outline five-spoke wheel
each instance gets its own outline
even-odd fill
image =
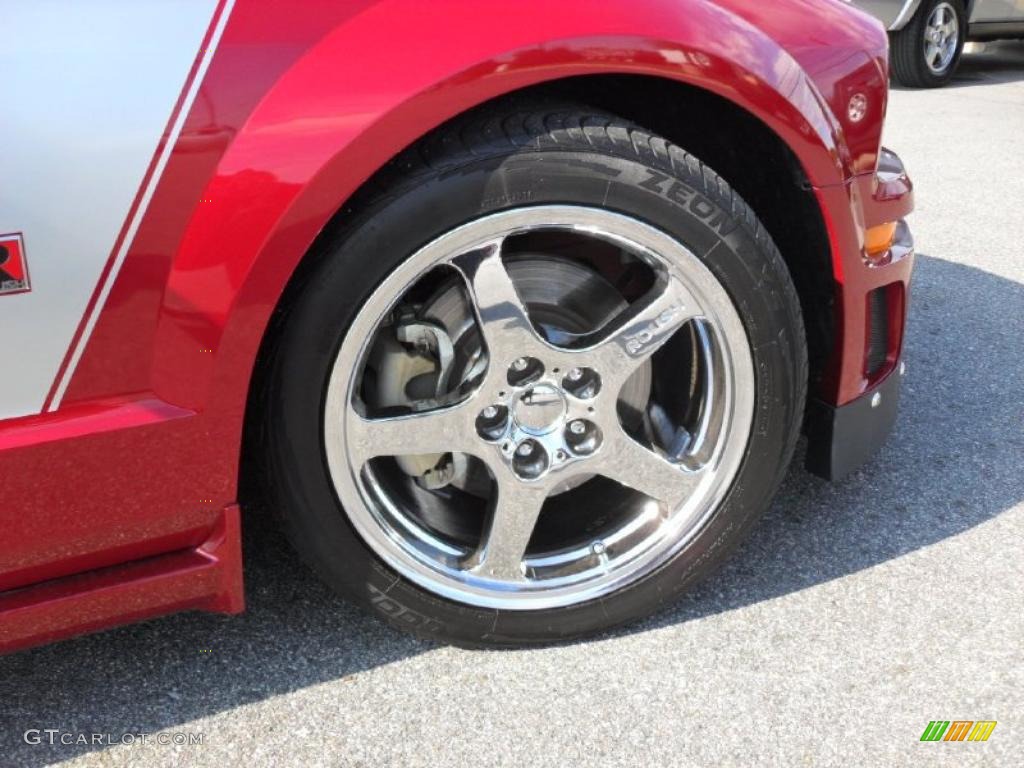
[[[566,605],[601,596],[657,566],[687,542],[737,472],[753,416],[752,362],[743,326],[725,291],[695,255],[679,242],[633,218],[592,207],[541,206],[491,215],[446,234],[424,247],[393,273],[363,307],[339,353],[328,389],[324,428],[328,461],[338,493],[358,530],[385,561],[408,578],[437,593],[474,605],[509,608]],[[533,315],[553,317],[559,309],[533,299],[529,285],[517,286],[513,269],[517,243],[531,242],[530,262],[548,263],[552,272],[563,258],[600,279],[582,300],[599,302],[613,276],[601,274],[602,259],[612,252],[643,288],[599,326],[579,328],[539,322]],[[436,379],[448,382],[444,392],[432,386],[426,399],[408,398],[402,415],[373,415],[394,408],[366,383],[391,377],[379,369],[397,363],[377,349],[387,345],[399,356],[422,351],[395,343],[407,325],[427,322],[434,305],[415,301],[428,291],[464,294],[469,323],[458,323],[459,336],[443,326],[433,332],[450,337],[437,350],[450,346],[464,350],[443,368],[442,355],[428,344],[423,355]],[[440,473],[465,491],[473,467],[490,475],[480,506],[449,504],[448,517],[467,516],[458,529],[480,528],[476,541],[446,535],[404,492],[410,472],[395,473],[392,457],[405,457],[404,466],[426,468],[412,477],[424,487],[425,472]],[[548,500],[601,477],[628,491],[614,517],[601,527],[558,525],[561,535],[534,536],[541,517],[564,514]],[[633,404],[640,413],[640,430],[621,417],[622,394],[633,376],[681,378],[695,385],[677,395],[686,402],[674,420],[648,384],[647,401]],[[656,366],[653,358],[684,328],[687,338]],[[406,393],[420,371],[399,387]],[[470,335],[479,339],[480,349],[471,349]]]

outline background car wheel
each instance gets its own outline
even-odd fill
[[[807,376],[805,338],[797,295],[780,254],[754,215],[724,181],[686,152],[617,118],[587,110],[546,109],[460,121],[396,160],[370,192],[343,214],[340,228],[323,236],[283,301],[265,399],[266,465],[273,501],[297,550],[332,586],[395,625],[426,637],[472,646],[538,643],[576,637],[639,618],[667,604],[724,558],[767,506],[791,458],[802,416]]]
[[[967,31],[967,21],[962,0],[925,0],[918,9],[911,21],[901,30],[893,34],[891,40],[891,64],[894,77],[900,84],[910,87],[935,87],[943,85],[951,79],[961,56]]]

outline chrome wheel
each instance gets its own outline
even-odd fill
[[[959,25],[957,15],[953,7],[948,3],[944,2],[937,5],[930,14],[926,23],[924,33],[924,55],[926,63],[931,72],[937,75],[942,75],[949,69],[955,57],[959,41]]]
[[[329,380],[324,413],[324,447],[334,488],[354,527],[375,553],[403,576],[436,594],[470,605],[510,609],[538,609],[566,606],[603,596],[652,572],[687,545],[719,506],[739,469],[751,428],[754,405],[753,364],[745,330],[728,294],[704,264],[676,239],[631,217],[596,208],[551,205],[511,210],[477,219],[430,242],[391,273],[361,308],[336,357]]]

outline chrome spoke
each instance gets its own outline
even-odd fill
[[[365,418],[350,407],[346,417],[349,440],[349,451],[359,464],[376,457],[439,453],[454,451],[471,451],[479,447],[473,436],[473,424],[474,414],[470,408],[470,400],[453,406],[393,417]]]
[[[593,350],[594,364],[601,367],[607,381],[623,382],[669,340],[676,331],[688,322],[698,316],[698,306],[691,293],[678,278],[670,275],[649,300],[629,309],[627,315]]]
[[[522,581],[525,577],[523,563],[527,546],[531,537],[546,496],[545,488],[541,485],[523,483],[505,470],[500,470],[496,496],[490,522],[479,549],[471,558],[468,564],[472,572],[487,578],[508,581]]]
[[[604,459],[596,463],[596,471],[603,475],[666,505],[669,510],[673,510],[684,502],[694,491],[703,476],[702,469],[690,470],[679,464],[670,461],[649,448],[642,445],[620,430],[619,435],[606,445]]]
[[[453,258],[451,263],[462,273],[468,284],[469,292],[493,367],[502,367],[519,357],[534,352],[542,343],[531,322],[527,311],[503,262],[501,254],[501,241],[499,240]]]

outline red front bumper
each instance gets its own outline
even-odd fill
[[[807,463],[809,470],[832,480],[844,476],[868,459],[885,440],[895,420],[910,281],[914,258],[913,240],[904,218],[913,209],[913,187],[900,160],[892,151],[881,150],[877,173],[860,175],[844,185],[815,189],[826,220],[832,249],[835,280],[836,343],[818,389],[810,399],[805,427],[810,441]],[[885,252],[869,258],[864,242],[867,229],[897,221],[895,240]]]

